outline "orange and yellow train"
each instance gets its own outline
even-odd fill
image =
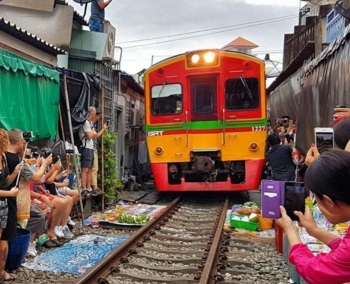
[[[151,67],[145,74],[146,125],[147,141],[152,170],[158,191],[229,191],[257,189],[259,184],[264,160],[267,122],[266,113],[265,72],[264,62],[251,55],[218,50],[200,50],[178,55],[163,61]]]

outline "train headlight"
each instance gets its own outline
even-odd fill
[[[189,52],[186,54],[187,68],[202,68],[213,67],[217,67],[220,65],[219,60],[219,51],[215,50],[199,50],[197,51]]]
[[[199,62],[200,58],[201,57],[197,54],[193,54],[195,55],[192,55],[191,60],[193,64],[197,64]]]
[[[254,143],[251,143],[249,147],[250,150],[254,152],[258,150],[259,148],[258,144]]]
[[[157,146],[159,147],[156,147],[155,152],[157,155],[161,155],[164,151],[162,147],[161,146]]]
[[[215,59],[216,54],[215,53],[210,51],[211,52],[207,52],[204,56],[205,62],[208,63],[212,63]]]

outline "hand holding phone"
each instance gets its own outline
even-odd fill
[[[304,185],[303,183],[293,182],[286,182],[285,185],[285,202],[284,206],[287,214],[293,221],[299,221],[299,217],[293,212],[297,211],[302,212],[304,215],[305,209],[305,203],[306,195]]]

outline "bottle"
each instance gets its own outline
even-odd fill
[[[311,212],[312,214],[313,212],[313,208],[314,210],[313,206],[313,202],[312,199],[308,196],[305,200],[305,205],[309,207]]]

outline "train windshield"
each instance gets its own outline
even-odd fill
[[[183,95],[182,88],[181,84],[164,84],[162,85],[153,86],[151,90],[152,98],[151,106],[153,115],[169,115],[178,114],[182,113],[183,107]]]
[[[242,75],[240,78],[228,79],[225,84],[225,99],[226,109],[230,111],[240,111],[245,110],[243,111],[255,110],[260,107],[259,82],[258,78],[244,78]]]

